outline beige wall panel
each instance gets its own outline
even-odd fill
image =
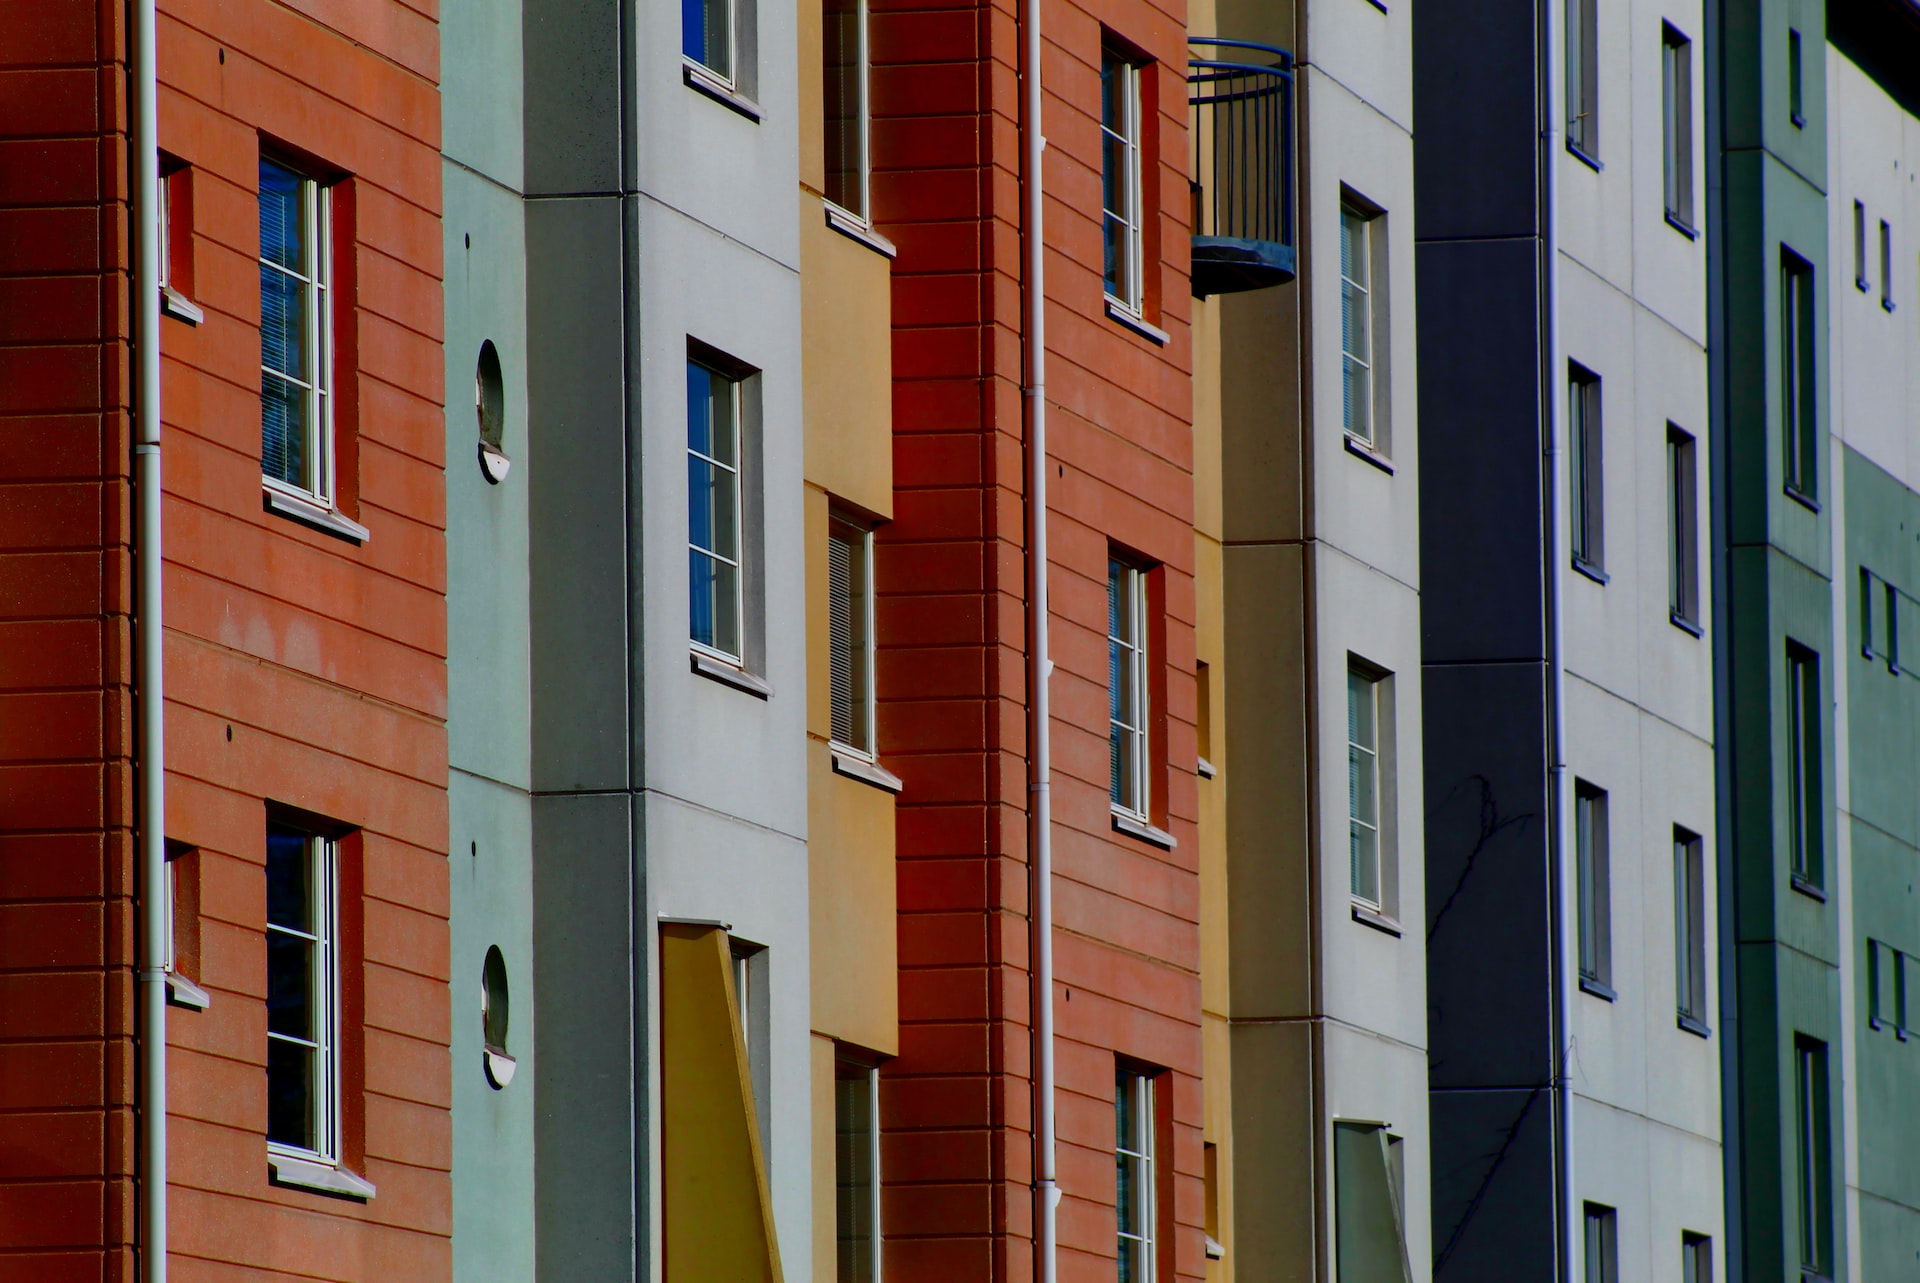
[[[1717,1278],[1724,1267],[1725,1244],[1720,1195],[1722,1162],[1717,1144],[1648,1122],[1644,1119],[1585,1100],[1577,1102],[1574,1117],[1575,1197],[1617,1209],[1619,1278],[1678,1283],[1682,1276],[1681,1240],[1683,1231],[1707,1234],[1714,1240]]]
[[[1309,1283],[1314,1279],[1316,1135],[1312,1097],[1312,1024],[1289,1021],[1234,1025],[1232,1040],[1234,1078],[1242,1087],[1234,1103],[1235,1153],[1239,1160],[1234,1187],[1235,1271],[1239,1279],[1275,1283]]]
[[[803,187],[817,194],[825,191],[824,113],[824,34],[823,7],[812,0],[803,0],[797,11],[796,34],[798,108],[799,180]],[[802,223],[811,215],[818,221],[818,207],[802,200]]]
[[[1210,707],[1202,713],[1210,730],[1211,743],[1201,743],[1200,752],[1217,768],[1215,777],[1198,779],[1198,859],[1200,887],[1201,997],[1203,1010],[1224,1014],[1230,1011],[1228,980],[1229,954],[1227,793],[1229,781],[1226,765],[1223,720],[1228,695],[1223,651],[1223,553],[1218,543],[1204,537],[1196,539],[1196,585],[1199,601],[1199,625],[1197,629],[1197,658],[1208,665],[1208,684],[1204,693]]]
[[[1645,307],[1684,334],[1698,349],[1706,342],[1706,238],[1702,235],[1691,238],[1668,222],[1665,211],[1664,159],[1663,22],[1690,38],[1692,67],[1693,223],[1697,231],[1706,225],[1707,163],[1705,120],[1706,48],[1703,38],[1705,26],[1700,0],[1631,0],[1631,59],[1632,197],[1631,212],[1633,292]],[[1603,93],[1613,87],[1609,81],[1602,86]]]
[[[1303,532],[1303,444],[1300,431],[1301,379],[1296,285],[1221,296],[1216,302],[1221,329],[1219,362],[1226,373],[1220,397],[1222,451],[1233,467],[1222,470],[1222,528],[1228,542],[1298,540]]]
[[[810,928],[812,943],[812,1030],[887,1056],[898,1052],[898,1016],[894,801],[890,793],[833,772],[828,744],[814,739],[808,745],[810,774],[809,855]]]
[[[881,518],[892,513],[891,361],[890,260],[875,250],[827,227],[821,201],[803,193],[800,198],[806,480]]]
[[[1217,541],[1222,538],[1221,363],[1220,305],[1217,301],[1195,299],[1193,303],[1192,335],[1194,368],[1193,393],[1194,526],[1197,533]]]

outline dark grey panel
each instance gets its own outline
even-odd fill
[[[1555,1278],[1555,1231],[1559,1220],[1553,1166],[1553,1097],[1545,1085],[1533,1090],[1434,1092],[1430,1098],[1432,1149],[1432,1222],[1436,1283],[1545,1283]]]
[[[1549,876],[1544,667],[1538,663],[1423,667],[1423,699],[1426,817],[1426,878],[1430,1083],[1435,1088],[1515,1087],[1547,1082],[1551,1073],[1552,960],[1549,939],[1552,885]]]
[[[1417,234],[1420,239],[1533,235],[1538,219],[1536,178],[1539,150],[1536,101],[1536,0],[1423,0],[1412,6]]]
[[[618,190],[621,172],[621,40],[621,0],[523,0],[525,187],[528,194],[606,192]]]
[[[1429,662],[1537,659],[1544,658],[1542,583],[1542,480],[1537,242],[1523,241],[1422,243],[1417,250],[1419,370],[1422,625],[1424,658]]]

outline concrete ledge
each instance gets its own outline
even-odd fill
[[[269,1152],[268,1158],[272,1183],[300,1188],[363,1202],[372,1199],[377,1190],[371,1182],[341,1167],[294,1156]]]

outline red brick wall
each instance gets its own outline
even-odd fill
[[[212,1008],[170,1015],[172,1234],[174,1278],[438,1279],[450,1273],[443,458],[436,4],[431,0],[283,4],[268,0],[161,0],[161,148],[193,168],[192,284],[205,324],[163,321],[169,798],[166,835],[197,850],[198,971]],[[129,838],[127,276],[123,6],[116,0],[0,0],[0,133],[60,141],[0,141],[0,699],[0,1236],[0,1279],[125,1278],[133,1229],[132,850]],[[365,1025],[348,1043],[349,1157],[380,1193],[365,1206],[268,1184],[265,1156],[264,825],[269,801],[327,817],[357,832],[343,854],[362,892],[342,918],[360,941],[345,989]],[[342,337],[343,497],[372,535],[357,547],[261,509],[256,165],[262,138],[307,154],[353,181],[336,230]],[[22,1252],[72,1248],[67,1274]]]
[[[893,271],[896,520],[882,532],[878,571],[882,751],[906,782],[898,814],[902,1053],[883,1075],[888,1266],[915,1281],[1030,1279],[1032,1268],[1032,1164],[1026,839],[1019,17],[1015,0],[957,7],[939,0],[874,0],[876,216],[901,249]],[[1143,0],[1048,0],[1045,28],[1053,644],[1056,970],[1061,1279],[1114,1277],[1114,1057],[1166,1067],[1171,1206],[1161,1212],[1181,1278],[1203,1274],[1194,704],[1194,621],[1184,5],[1160,8]],[[1111,830],[1107,792],[1106,560],[1110,541],[1161,564],[1154,597],[1162,604],[1156,817],[1180,843],[1170,853]],[[1099,63],[1103,28],[1156,60],[1142,97],[1160,110],[1147,132],[1156,168],[1145,185],[1164,207],[1149,234],[1148,317],[1171,334],[1164,349],[1105,316],[1101,281]]]

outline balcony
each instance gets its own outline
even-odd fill
[[[1272,287],[1295,279],[1293,59],[1285,49],[1247,41],[1191,37],[1194,54],[1209,50],[1211,57],[1190,56],[1190,104],[1193,108],[1196,169],[1192,247],[1192,293],[1198,297]]]

